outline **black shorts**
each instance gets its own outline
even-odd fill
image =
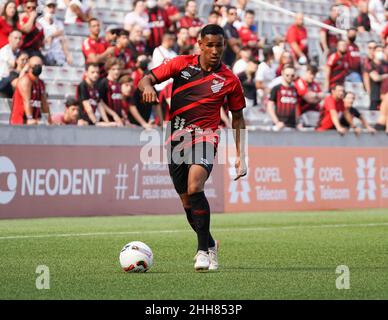
[[[376,126],[374,127],[376,131],[384,131],[386,130],[386,126],[378,123],[374,125]]]
[[[202,166],[207,172],[209,177],[212,170],[216,153],[216,149],[214,145],[208,142],[201,143],[197,143],[190,148],[186,148],[183,150],[177,150],[177,148],[170,148],[167,153],[168,155],[168,161],[169,173],[172,179],[175,189],[178,194],[182,194],[187,193],[188,183],[188,176],[190,167],[194,164]]]

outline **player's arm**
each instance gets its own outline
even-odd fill
[[[236,160],[235,167],[237,171],[237,177],[234,179],[236,180],[246,175],[247,173],[247,166],[245,160],[246,155],[245,152],[246,135],[245,128],[245,122],[242,109],[237,111],[232,111],[232,127],[234,130],[236,149]]]
[[[22,97],[24,110],[27,120],[27,125],[30,125],[37,124],[37,122],[33,117],[33,111],[32,107],[30,103],[31,95],[31,90],[32,84],[30,80],[26,77],[19,79],[17,86]]]
[[[157,94],[153,86],[153,85],[157,83],[157,81],[153,75],[152,74],[148,74],[141,79],[138,86],[139,89],[142,93],[142,97],[144,102],[147,103],[152,103],[159,102]]]

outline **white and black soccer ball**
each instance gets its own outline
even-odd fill
[[[144,243],[139,241],[134,241],[125,245],[121,251],[119,256],[120,264],[122,268],[125,272],[146,272],[152,267],[153,263],[153,255],[152,251],[150,247]]]

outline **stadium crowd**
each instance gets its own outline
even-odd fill
[[[151,105],[144,103],[137,87],[140,80],[149,70],[178,55],[198,53],[197,41],[201,28],[206,24],[218,24],[223,27],[226,37],[226,46],[223,62],[232,69],[242,82],[247,108],[263,108],[272,121],[271,130],[336,130],[342,134],[351,129],[358,133],[364,130],[372,133],[379,129],[388,132],[388,14],[388,3],[383,0],[334,0],[324,24],[342,28],[338,20],[345,7],[357,11],[357,15],[345,31],[346,35],[324,28],[320,29],[320,44],[323,56],[319,59],[309,53],[308,34],[303,12],[296,13],[294,22],[282,37],[272,39],[259,37],[256,11],[249,9],[248,0],[215,0],[206,21],[198,17],[196,0],[187,0],[181,9],[173,0],[128,0],[128,13],[120,24],[103,26],[86,0],[12,0],[4,2],[0,0],[0,97],[12,99],[10,124],[22,124],[33,125],[38,123],[110,126],[140,126],[147,129],[162,125],[169,117],[169,105],[172,93],[172,82],[167,81],[156,86],[159,96],[159,104]],[[63,113],[50,114],[44,82],[40,78],[43,66],[72,66],[74,58],[69,50],[64,26],[71,24],[88,24],[89,33],[80,49],[85,57],[85,70],[74,93],[68,91]],[[355,93],[345,91],[345,83],[355,83],[362,87],[370,97],[370,109],[380,112],[376,123],[372,127],[354,105]],[[369,41],[365,58],[356,43],[358,34],[372,32],[379,35],[379,41]],[[230,127],[227,104],[220,112],[220,125]],[[65,8],[64,22],[58,19],[56,14],[58,7]],[[317,79],[318,72],[323,75],[322,80]]]

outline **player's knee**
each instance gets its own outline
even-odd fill
[[[198,183],[192,183],[188,185],[188,195],[190,195],[201,192],[204,190],[204,186],[202,184]]]

